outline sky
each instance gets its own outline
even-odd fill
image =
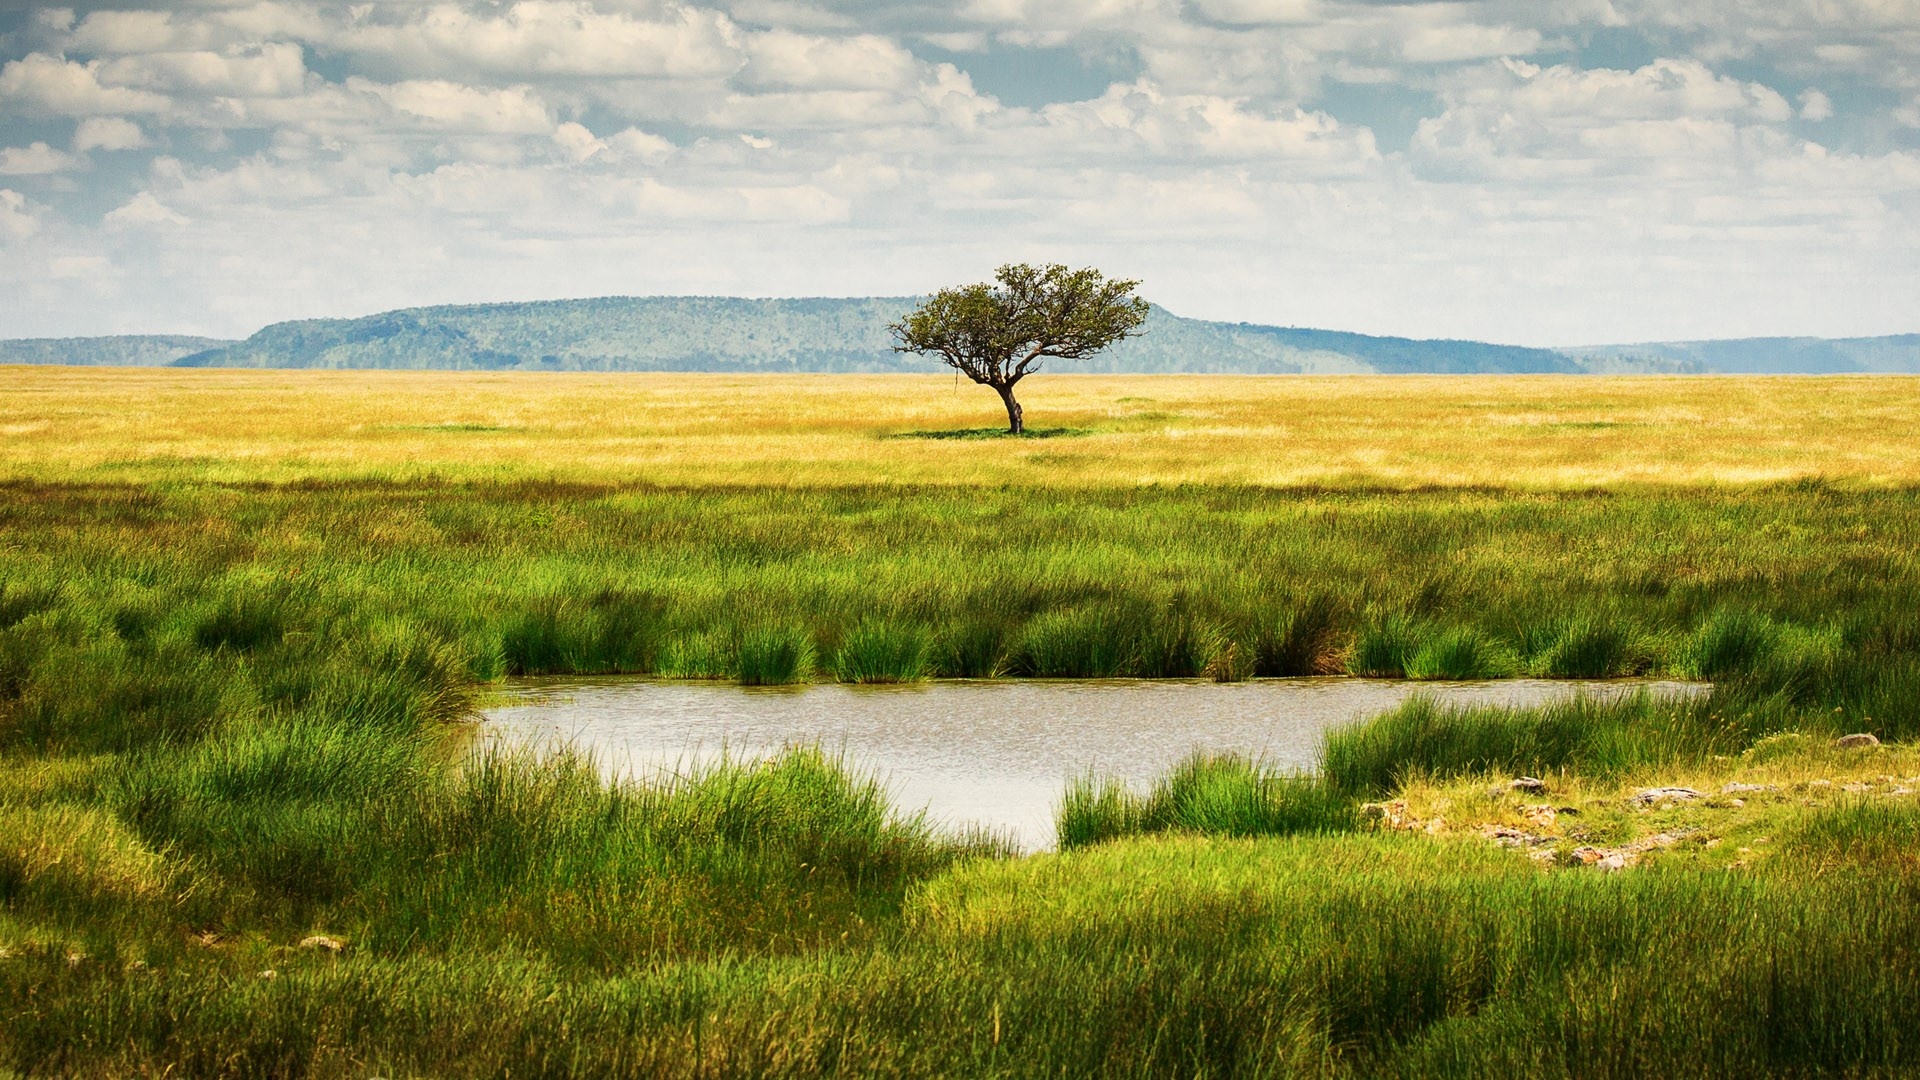
[[[1188,317],[1548,346],[1773,334],[1847,336],[1920,331],[1920,0],[1471,0],[1428,4],[1334,0],[557,0],[322,3],[255,0],[56,6],[0,1],[0,337],[166,332],[242,336],[276,319],[359,315],[402,306],[601,295],[900,296],[983,279],[1006,261],[1067,262],[1142,281],[1142,295]]]

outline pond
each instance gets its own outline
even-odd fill
[[[1457,683],[1332,678],[1282,679],[1222,684],[1188,681],[947,681],[876,687],[833,684],[774,689],[619,677],[515,681],[505,702],[484,712],[483,734],[494,744],[573,747],[591,753],[608,773],[643,779],[699,767],[723,754],[757,758],[796,744],[820,746],[885,781],[899,809],[920,810],[941,826],[981,825],[1011,836],[1028,851],[1052,845],[1054,810],[1068,780],[1091,771],[1142,787],[1196,750],[1240,752],[1282,769],[1312,770],[1325,730],[1388,710],[1418,693],[1456,705],[1532,706],[1584,695],[1605,699],[1641,691],[1677,697],[1706,692],[1702,684],[1629,680],[1594,682],[1527,680]]]

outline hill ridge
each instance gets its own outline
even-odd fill
[[[915,297],[748,297],[694,294],[675,296],[617,296],[416,306],[351,317],[274,322],[239,342],[174,334],[0,341],[0,362],[206,367],[375,369],[781,372],[900,372],[944,370],[935,360],[893,352],[886,327],[917,302]],[[1305,327],[1183,318],[1155,306],[1144,334],[1092,359],[1056,369],[1098,373],[1775,373],[1920,372],[1920,334],[1849,338],[1767,337],[1548,348],[1506,345],[1456,338],[1414,338]]]

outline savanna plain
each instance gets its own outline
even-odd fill
[[[1902,378],[1038,377],[1022,385],[1030,436],[995,436],[997,400],[941,377],[324,373],[0,368],[0,1073],[108,1076],[1206,1075],[1211,1076],[1898,1076],[1920,1066],[1920,407],[1920,381]],[[612,780],[576,754],[474,749],[471,717],[508,676],[591,672],[772,683],[970,678],[1690,678],[1711,693],[1463,711],[1422,700],[1329,734],[1318,770],[1294,776],[1239,757],[1193,758],[1142,792],[1091,775],[1061,791],[1057,851],[1021,855],[989,833],[954,834],[900,811],[856,764],[807,748],[661,780]]]

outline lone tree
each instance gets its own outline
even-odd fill
[[[1147,302],[1132,294],[1138,280],[1109,280],[1093,268],[1074,270],[1058,263],[1040,267],[1012,263],[996,270],[995,282],[943,289],[891,327],[896,351],[932,354],[974,381],[997,390],[1007,409],[1010,435],[1023,434],[1023,410],[1013,395],[1014,385],[1049,358],[1082,360],[1127,337],[1138,335],[1150,309]]]

